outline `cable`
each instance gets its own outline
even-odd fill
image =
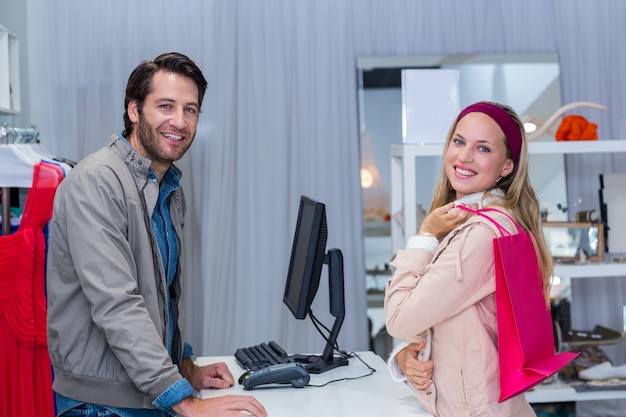
[[[372,375],[377,371],[363,360],[359,355],[354,352],[349,352],[351,353],[346,353],[347,357],[355,357],[367,367],[369,371],[369,373],[353,377],[346,377],[335,379],[319,385],[307,384],[307,386],[312,387],[317,387],[315,388],[323,387],[332,383],[344,381],[355,380],[367,377]]]
[[[326,326],[314,315],[312,310],[310,308],[308,314],[313,324],[317,330],[327,343],[330,344],[329,336],[328,336],[323,332],[321,328],[322,328],[326,331],[328,335],[331,333],[330,329]],[[335,352],[341,356],[347,358],[351,356],[348,353],[340,349],[336,340],[332,346]]]

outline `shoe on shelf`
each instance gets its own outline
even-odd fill
[[[608,356],[600,346],[594,345],[582,345],[569,348],[570,351],[580,353],[577,357],[562,368],[559,372],[559,376],[566,378],[577,378],[580,371],[610,360]]]
[[[626,365],[623,365],[615,367],[609,362],[604,362],[597,365],[592,366],[578,372],[578,378],[586,380],[602,380],[616,378],[626,378]]]
[[[605,327],[597,324],[592,330],[581,330],[571,329],[568,333],[567,341],[570,346],[591,345],[598,345],[613,344],[625,339],[626,335],[622,332]]]

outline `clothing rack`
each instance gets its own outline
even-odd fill
[[[9,127],[7,123],[0,124],[0,143],[4,144],[19,143],[38,143],[39,132],[33,124],[30,128],[15,128]]]
[[[0,124],[0,144],[6,145],[16,143],[38,143],[39,132],[34,125],[29,128],[15,128],[9,127],[7,123]],[[11,223],[10,222],[10,191],[9,187],[2,187],[0,190],[1,195],[2,213],[2,235],[6,235],[10,234]]]
[[[50,158],[40,144],[18,144],[0,145],[2,185],[12,192],[25,186],[29,187],[18,228],[5,236],[0,236],[0,277],[1,299],[11,301],[0,303],[0,339],[2,343],[0,354],[0,384],[12,384],[9,390],[0,389],[0,416],[53,416],[55,408],[52,388],[52,369],[48,353],[46,334],[46,307],[45,274],[47,238],[45,228],[52,215],[54,195],[65,174],[63,166]],[[19,159],[18,164],[12,164],[12,158]],[[3,224],[10,224],[10,220],[6,218]],[[18,175],[10,176],[16,170]]]
[[[0,271],[1,297],[12,301],[0,304],[0,337],[3,347],[0,351],[1,384],[9,380],[13,387],[9,390],[0,390],[0,415],[53,416],[55,407],[52,385],[52,369],[47,347],[45,274],[47,238],[45,228],[52,215],[54,196],[58,185],[73,166],[72,161],[52,155],[39,140],[39,133],[34,126],[28,129],[12,128],[3,123],[0,127],[0,182],[2,209],[2,234],[0,238],[0,261],[4,267]],[[20,221],[16,230],[11,224],[11,204],[22,206]],[[23,205],[13,199],[23,189],[27,191]],[[16,361],[15,357],[27,360]]]

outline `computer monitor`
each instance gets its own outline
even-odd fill
[[[306,196],[301,196],[291,255],[283,300],[296,319],[302,320],[309,316],[319,332],[319,323],[311,310],[311,305],[317,293],[324,264],[328,265],[329,293],[329,306],[330,312],[335,319],[332,329],[327,336],[323,335],[326,340],[326,345],[321,356],[301,355],[292,355],[293,359],[301,363],[312,373],[322,373],[331,369],[348,364],[347,357],[333,355],[337,344],[337,338],[345,316],[344,280],[343,275],[343,257],[341,251],[335,248],[326,251],[327,235],[327,227],[325,205]]]

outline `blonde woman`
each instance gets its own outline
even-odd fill
[[[392,263],[395,271],[387,286],[385,298],[386,327],[390,335],[405,341],[392,352],[388,364],[395,380],[408,380],[417,390],[418,399],[425,410],[438,417],[488,416],[499,417],[535,417],[535,413],[522,394],[499,403],[499,379],[493,239],[500,235],[490,221],[455,206],[461,204],[474,208],[493,207],[509,215],[526,230],[535,232],[535,245],[544,281],[544,294],[547,300],[553,267],[551,258],[541,232],[539,203],[529,181],[527,142],[520,118],[510,107],[490,102],[478,102],[462,110],[450,129],[445,146],[442,171],[429,212],[416,235],[408,239],[406,250],[399,250]],[[518,232],[512,222],[502,213],[489,212],[491,216],[513,234]]]

